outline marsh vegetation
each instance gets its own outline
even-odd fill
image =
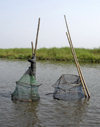
[[[72,62],[74,60],[70,49],[71,48],[65,47],[61,48],[41,48],[37,50],[37,60],[44,60],[59,61],[65,61]],[[89,49],[79,48],[75,48],[76,53],[79,61],[81,62],[94,63],[100,63],[100,48],[94,49]],[[16,48],[12,49],[0,49],[0,58],[15,59],[27,59],[31,57],[32,52],[30,48]]]

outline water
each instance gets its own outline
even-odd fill
[[[24,102],[17,102],[15,103],[11,101],[11,94],[14,90],[16,85],[15,83],[22,75],[26,70],[29,65],[28,62],[22,61],[14,61],[0,60],[0,127],[100,127],[100,74],[100,65],[98,64],[99,65],[86,64],[81,66],[88,88],[91,94],[91,97],[89,101],[84,100],[74,101],[64,101],[54,100],[51,95],[46,95],[46,94],[54,91],[53,87],[52,86],[61,75],[62,74],[77,74],[77,72],[76,68],[74,64],[55,63],[43,62],[37,62],[37,81],[42,84],[39,89],[39,93],[41,98],[40,101],[32,103]]]

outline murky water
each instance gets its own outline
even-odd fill
[[[10,95],[14,90],[16,85],[15,83],[22,75],[26,70],[29,65],[28,62],[20,61],[14,61],[0,60],[0,127],[100,127],[100,65],[93,65],[89,64],[83,65],[81,67],[89,90],[91,94],[91,97],[89,101],[84,100],[82,101],[78,101],[68,102],[56,100],[53,99],[52,96],[45,95],[46,93],[53,92],[52,84],[54,84],[59,77],[63,74],[77,74],[77,70],[74,64],[48,63],[50,62],[37,62],[37,81],[42,84],[39,89],[39,93],[41,98],[40,101],[32,103],[18,102],[15,103],[11,101]]]

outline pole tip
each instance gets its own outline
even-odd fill
[[[33,44],[33,41],[31,41],[31,44]]]
[[[40,22],[40,17],[38,19]]]

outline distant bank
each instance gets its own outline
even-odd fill
[[[70,48],[66,47],[64,48],[42,48],[37,50],[37,60],[44,60],[59,61],[65,61],[72,62],[74,60],[71,52]],[[79,61],[81,62],[90,63],[100,63],[100,48],[96,49],[88,49],[80,48],[76,48],[75,50]],[[26,59],[30,58],[32,53],[31,50],[32,49],[26,48],[16,48],[12,49],[0,49],[0,58],[15,59]]]

